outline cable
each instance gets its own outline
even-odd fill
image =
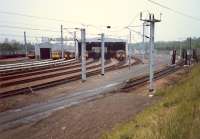
[[[53,18],[49,18],[37,16],[26,14],[19,13],[13,12],[4,11],[0,10],[0,14],[12,15],[25,17],[38,19],[43,20],[54,21],[59,22],[63,22],[68,23],[66,22],[70,23],[79,24],[82,26],[87,28],[88,27],[92,27],[98,30],[102,30],[100,29],[104,26],[98,26],[90,24],[89,24],[78,22],[67,21],[65,20]]]
[[[175,10],[171,8],[161,4],[152,0],[146,0],[149,1],[151,3],[152,3],[163,8],[171,11],[175,13],[183,16],[197,21],[200,21],[200,18],[195,17],[184,13],[177,10]]]
[[[134,32],[140,36],[143,36],[143,33],[142,33],[138,31],[136,31],[132,29],[129,29]],[[145,38],[149,38],[150,37],[144,34],[144,36]]]
[[[13,12],[4,11],[0,10],[0,14],[12,15],[25,17],[38,19],[43,20],[53,21],[60,22],[66,22],[75,23],[75,22],[63,20],[62,19],[50,18],[37,16],[26,14],[19,13]],[[79,24],[81,24],[80,22]]]
[[[23,22],[19,22],[13,21],[15,22],[11,21],[5,20],[0,20],[0,23],[8,25],[13,25],[14,24],[18,26],[27,26],[34,27],[38,28],[36,27],[49,28],[47,29],[58,27],[57,23],[56,25],[51,24],[53,25],[51,26],[46,25],[48,24],[32,24]]]
[[[4,25],[0,25],[0,27],[8,28],[15,29],[29,30],[38,31],[52,32],[60,32],[58,31],[46,29],[33,28],[25,27],[16,26]]]
[[[9,34],[0,34],[0,36],[14,37],[23,38],[25,37],[23,35]],[[40,38],[42,37],[30,36],[26,36],[29,38]]]
[[[140,14],[141,13],[137,14],[133,17],[133,18],[128,25],[129,26],[133,23]]]
[[[4,34],[6,33],[1,33],[0,36],[14,37],[23,38],[25,37],[23,35],[15,34],[6,34],[8,33]],[[40,35],[37,36],[27,35],[27,38],[40,38],[40,39],[44,36],[38,36]],[[49,36],[49,38],[55,38],[53,36]]]

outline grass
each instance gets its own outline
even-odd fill
[[[141,113],[137,115],[134,119],[128,123],[115,127],[111,133],[105,133],[102,138],[105,139],[200,139],[200,65],[194,67],[189,75],[185,77],[175,85],[171,87],[165,88],[164,90],[160,90],[155,94],[162,97],[161,101],[158,102],[152,106],[146,109]]]

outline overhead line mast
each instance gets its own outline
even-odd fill
[[[155,65],[154,60],[154,55],[155,51],[154,48],[155,46],[154,41],[155,27],[155,23],[160,22],[161,22],[161,16],[160,14],[160,19],[155,19],[154,14],[149,14],[149,15],[148,19],[143,19],[142,15],[142,11],[140,15],[140,20],[145,22],[150,23],[150,55],[149,70],[149,83],[150,81],[149,88],[149,92],[153,92],[155,88],[154,87],[153,81],[154,79],[154,69]]]

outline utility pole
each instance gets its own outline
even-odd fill
[[[83,82],[86,81],[86,34],[85,29],[81,29],[81,60],[82,72],[81,70],[82,80]]]
[[[63,25],[61,25],[61,45],[62,57],[63,60],[64,56],[64,49],[63,46],[64,48],[63,43]]]
[[[149,79],[150,83],[149,88],[149,92],[153,92],[154,90],[154,82],[153,84],[154,76],[154,52],[155,54],[154,45],[155,47],[154,41],[155,25],[156,22],[161,22],[161,19],[157,20],[159,19],[155,19],[154,14],[149,14],[149,15],[148,19],[143,19],[142,16],[142,12],[140,15],[140,20],[146,22],[150,23],[150,61],[149,68],[150,72],[149,70],[150,75],[148,76],[150,76]]]
[[[77,40],[76,35],[76,31],[74,31],[74,41],[75,53],[75,57],[77,61],[79,57],[79,53]]]
[[[24,32],[24,40],[25,52],[26,58],[28,56],[28,52],[27,43],[26,36],[26,32]]]
[[[105,73],[105,46],[104,33],[102,33],[101,36],[101,75],[104,75]]]

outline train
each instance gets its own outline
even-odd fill
[[[126,58],[126,52],[123,50],[117,50],[115,54],[115,58],[120,61],[124,61]]]
[[[29,59],[35,59],[35,53],[33,52],[29,52],[27,56],[28,56]]]
[[[60,53],[58,52],[52,52],[51,56],[52,54],[52,59],[55,60],[62,58],[61,57]]]
[[[68,51],[64,52],[64,58],[67,60],[74,59],[75,57],[75,52],[71,52]],[[57,51],[53,52],[52,53],[52,59],[55,60],[63,58],[62,57],[62,53]],[[86,52],[86,59],[90,58],[89,57],[88,55],[89,55],[87,51]]]
[[[105,59],[109,59],[114,58],[120,61],[122,61],[126,59],[126,42],[123,40],[111,38],[107,38],[105,41],[104,47],[105,55]],[[88,53],[88,57],[91,58],[96,59],[100,59],[101,57],[101,41],[98,40],[98,38],[94,38],[92,39],[88,39],[86,42],[86,50]],[[82,45],[81,42],[78,43],[79,57],[81,56]]]
[[[75,53],[74,52],[70,52],[66,51],[68,52],[64,52],[64,58],[67,60],[74,59],[75,57]],[[57,51],[53,51],[55,52],[52,52],[52,59],[55,60],[63,58],[62,57],[62,53]]]
[[[123,50],[117,50],[113,51],[115,50],[110,50],[109,52],[105,52],[105,59],[109,59],[114,58],[120,61],[124,61],[126,58],[126,52]],[[96,52],[92,50],[90,51],[86,51],[87,53],[86,54],[88,58],[99,59],[101,58],[101,52],[100,51]],[[79,54],[79,57],[81,57],[81,54]]]
[[[126,58],[126,54],[124,50],[119,50],[115,51],[110,52],[110,54],[108,55],[106,55],[106,59],[114,58],[120,61],[124,61]],[[87,58],[99,59],[101,58],[101,54],[100,53],[96,53],[91,51],[87,52],[89,51],[86,51],[86,58],[89,59]],[[55,51],[51,53],[51,57],[53,60],[57,60],[62,58],[62,53],[58,51]],[[64,52],[64,58],[67,60],[74,59],[75,57],[75,52],[70,52],[66,51],[68,52]],[[29,53],[28,56],[30,59],[34,59],[35,57],[35,53],[31,52],[33,53]]]

